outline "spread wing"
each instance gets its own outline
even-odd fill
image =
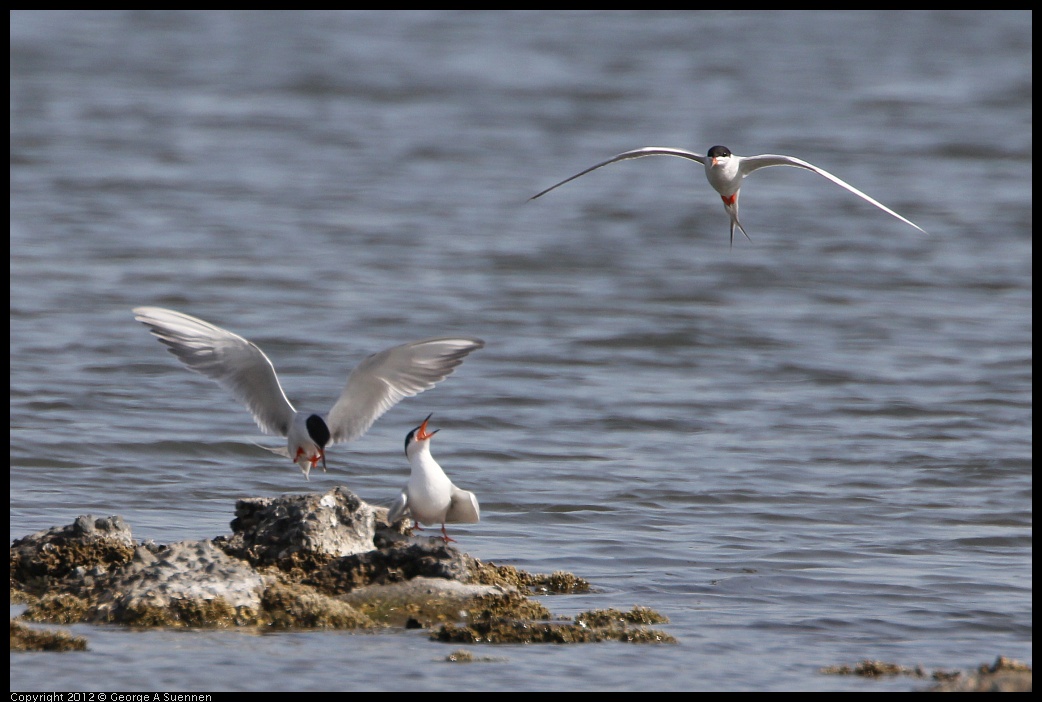
[[[619,161],[655,155],[664,155],[680,157],[704,163],[705,156],[686,150],[667,147],[645,147],[621,153],[607,160],[590,167],[532,196],[529,200],[534,200],[558,187],[592,171],[602,167]]]
[[[328,414],[327,421],[331,434],[331,443],[353,440],[363,435],[379,417],[403,399],[432,388],[454,371],[468,354],[484,346],[484,341],[472,338],[434,338],[396,346],[368,356],[349,375],[345,388]]]
[[[154,307],[138,307],[133,310],[136,319],[146,325],[151,331],[186,367],[215,381],[245,405],[263,432],[287,436],[295,410],[284,394],[272,364],[260,348],[240,336],[192,316],[171,310]]]
[[[860,197],[885,212],[922,232],[927,233],[922,228],[836,176],[810,163],[798,158],[784,155],[770,154],[764,154],[750,157],[742,157],[740,168],[747,175],[763,167],[778,166],[787,166],[801,168],[816,173]]]

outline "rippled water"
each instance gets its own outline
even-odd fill
[[[401,440],[429,411],[440,430],[433,452],[456,483],[480,496],[483,522],[454,529],[462,548],[478,558],[541,573],[565,569],[593,582],[594,593],[549,599],[555,614],[645,604],[668,616],[678,646],[587,645],[474,647],[496,661],[454,666],[424,632],[130,632],[120,628],[72,626],[90,641],[88,653],[11,655],[12,690],[166,690],[913,689],[912,679],[869,681],[820,675],[820,667],[874,658],[930,668],[974,667],[1001,654],[1032,662],[1031,14],[962,12],[750,13],[311,12],[307,13],[17,12],[11,13],[11,539],[85,515],[122,514],[139,538],[167,542],[227,534],[236,498],[348,486],[370,502],[391,501],[408,478]],[[362,440],[330,449],[330,472],[305,481],[291,464],[252,445],[262,438],[245,411],[214,384],[183,369],[129,313],[142,303],[172,307],[232,329],[266,349],[297,406],[328,407],[354,363],[383,346],[429,336],[468,333],[489,342],[441,386],[392,408]],[[758,172],[743,188],[742,221],[752,238],[728,245],[727,217],[697,164],[657,157],[615,164],[530,203],[531,194],[616,152],[651,144],[703,151],[720,142],[739,154],[790,153],[830,170],[926,228],[926,237],[815,175],[789,168]]]

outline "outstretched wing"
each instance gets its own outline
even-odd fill
[[[396,346],[368,356],[349,375],[345,388],[328,414],[327,421],[331,434],[331,443],[353,440],[363,435],[379,417],[403,399],[432,388],[454,371],[468,354],[484,346],[484,341],[472,338],[434,338]]]
[[[911,221],[829,172],[801,159],[785,155],[769,154],[765,154],[749,157],[742,157],[740,168],[745,176],[760,168],[774,166],[789,166],[809,170],[816,173],[860,197],[885,212],[924,233],[928,233]]]
[[[136,319],[150,328],[151,332],[188,368],[217,382],[246,406],[262,431],[284,436],[288,433],[295,411],[283,392],[272,364],[260,348],[242,337],[197,318],[172,310],[154,307],[138,307],[133,310]]]
[[[621,153],[609,159],[584,170],[532,196],[529,200],[534,200],[558,187],[592,171],[602,167],[619,161],[655,155],[664,155],[684,158],[703,163],[706,156],[681,149],[666,147],[644,147]]]

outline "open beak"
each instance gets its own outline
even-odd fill
[[[425,419],[418,428],[416,436],[417,440],[427,440],[440,430],[436,430],[429,432],[427,430],[427,424],[433,413],[430,413]]]

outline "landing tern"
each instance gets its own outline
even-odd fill
[[[156,307],[138,307],[133,310],[136,320],[142,322],[186,367],[215,381],[245,405],[262,432],[287,437],[286,449],[262,447],[291,459],[302,471],[306,479],[319,460],[326,471],[326,447],[331,444],[358,439],[388,410],[402,400],[432,388],[454,371],[468,354],[485,346],[481,339],[461,337],[432,338],[394,346],[368,356],[352,370],[340,395],[327,415],[297,411],[286,397],[270,359],[259,347],[241,336],[184,313]]]
[[[455,540],[449,537],[445,528],[445,523],[477,523],[480,519],[480,510],[477,498],[473,493],[456,487],[447,476],[441,467],[433,458],[430,451],[430,438],[440,430],[428,431],[427,426],[432,415],[428,415],[422,423],[407,434],[405,441],[405,451],[411,466],[410,478],[406,487],[388,512],[388,522],[393,524],[408,512],[414,521],[430,525],[441,524],[442,538],[447,543]]]
[[[534,200],[558,187],[594,170],[619,161],[655,155],[673,156],[696,161],[704,165],[705,173],[710,184],[720,195],[730,220],[730,237],[732,247],[734,232],[736,225],[748,239],[748,235],[738,219],[738,201],[740,188],[744,179],[758,169],[773,166],[790,166],[812,171],[853,193],[892,216],[924,233],[922,228],[831,173],[799,158],[785,155],[768,154],[746,157],[734,155],[727,147],[718,145],[711,147],[706,155],[676,148],[664,147],[646,147],[624,152],[584,170],[532,196],[529,200]]]

